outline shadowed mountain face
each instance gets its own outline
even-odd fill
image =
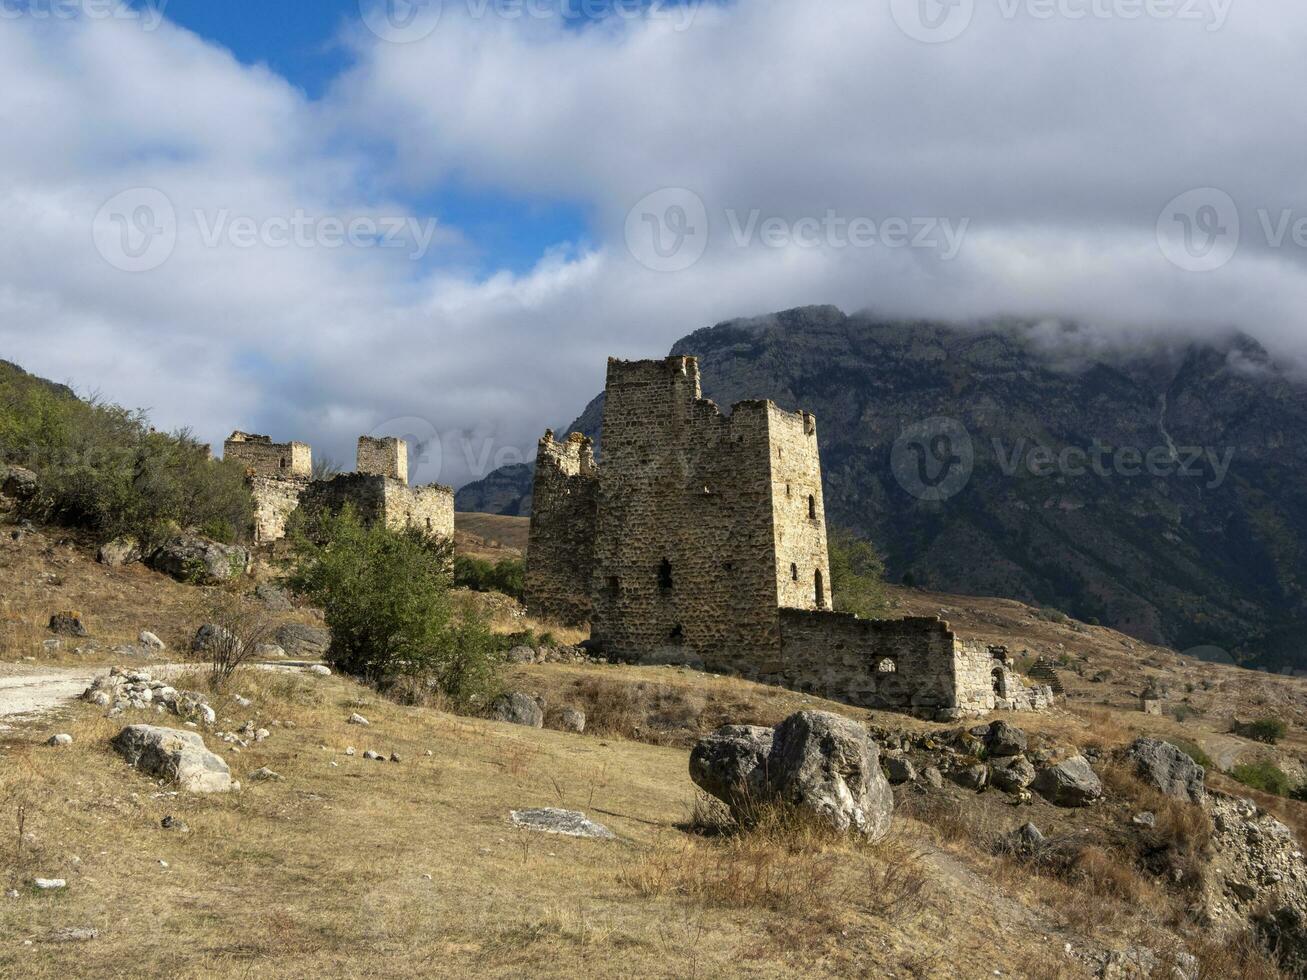
[[[1276,366],[1256,342],[1236,334],[1224,342],[1109,349],[1076,328],[1017,322],[968,327],[880,321],[823,307],[722,324],[679,340],[671,353],[700,356],[705,394],[724,407],[743,399],[770,398],[786,408],[811,410],[818,416],[828,520],[871,537],[885,555],[891,577],[939,591],[1004,596],[1050,607],[1179,649],[1211,645],[1254,667],[1307,669],[1307,642],[1300,641],[1307,562],[1302,543],[1307,521],[1307,384]],[[598,436],[603,399],[595,400],[573,428]],[[479,500],[490,480],[464,489],[458,501]],[[514,499],[526,499],[530,484],[521,483]]]

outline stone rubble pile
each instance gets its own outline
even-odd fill
[[[82,696],[83,700],[108,708],[111,716],[120,714],[128,709],[143,710],[152,709],[159,713],[169,713],[210,726],[216,723],[216,713],[203,695],[191,692],[178,691],[163,681],[154,679],[147,671],[115,666],[109,673],[96,678]]]

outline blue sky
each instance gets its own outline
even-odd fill
[[[602,386],[607,357],[654,357],[702,326],[808,304],[969,321],[996,314],[1075,319],[1098,327],[1104,342],[1243,327],[1280,352],[1307,354],[1307,201],[1301,178],[1307,131],[1282,124],[1301,115],[1307,8],[1207,0],[1141,6],[1134,0],[1074,0],[942,3],[928,23],[917,0],[750,0],[596,8],[591,0],[444,0],[439,19],[381,21],[351,0],[167,0],[163,22],[90,16],[105,0],[0,0],[0,314],[0,357],[132,407],[146,407],[160,428],[190,427],[217,446],[233,428],[302,440],[345,462],[359,434],[412,434],[439,446],[418,478],[461,484],[501,464],[531,459],[540,433],[570,421]],[[71,20],[41,15],[53,2],[88,14]],[[594,18],[559,16],[559,10],[599,10]]]

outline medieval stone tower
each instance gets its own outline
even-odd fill
[[[831,600],[816,425],[811,414],[786,412],[767,401],[741,402],[727,416],[701,395],[698,361],[690,356],[649,361],[609,361],[603,427],[604,463],[596,469],[591,451],[579,435],[560,445],[549,435],[540,443],[529,555],[528,601],[538,614],[572,621],[583,619],[588,606],[593,638],[618,657],[646,662],[698,660],[719,670],[757,669],[780,648],[777,608],[830,609]]]

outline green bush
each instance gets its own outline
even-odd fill
[[[1219,771],[1213,760],[1206,754],[1204,750],[1195,743],[1185,740],[1176,739],[1169,742],[1173,746],[1190,757],[1192,761],[1209,771]]]
[[[454,585],[480,592],[499,592],[520,600],[525,596],[525,562],[520,559],[504,558],[493,564],[487,560],[459,555],[454,560]]]
[[[852,613],[865,618],[875,618],[884,614],[888,608],[888,598],[884,581],[884,563],[872,544],[844,529],[831,529],[828,540],[831,586],[836,611]]]
[[[1263,760],[1255,763],[1247,763],[1236,766],[1230,774],[1235,780],[1249,787],[1279,796],[1287,796],[1293,788],[1289,778],[1282,770],[1271,762]]]
[[[1287,735],[1288,727],[1285,722],[1277,718],[1265,718],[1240,726],[1238,733],[1248,738],[1271,745],[1275,745]]]
[[[252,526],[253,506],[240,465],[212,460],[209,448],[184,431],[168,434],[152,430],[145,414],[94,400],[82,401],[69,392],[0,362],[0,461],[32,469],[39,476],[39,494],[27,504],[28,517],[88,529],[104,541],[120,535],[133,535],[148,549],[181,527],[195,527],[228,542],[247,536]]]
[[[399,531],[379,523],[368,526],[349,505],[337,512],[298,513],[290,525],[294,570],[286,582],[321,607],[333,638],[328,657],[342,671],[382,682],[399,677],[419,677],[458,702],[493,693],[501,660],[496,641],[484,623],[472,616],[456,617],[450,595],[452,545],[414,528]]]

